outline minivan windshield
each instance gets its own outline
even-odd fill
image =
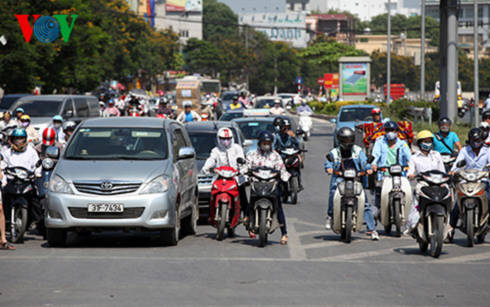
[[[163,129],[157,128],[124,128],[99,127],[95,128],[80,128],[72,138],[65,151],[65,158],[79,160],[162,160],[167,159],[168,153],[168,149],[166,135]]]
[[[24,109],[25,114],[27,114],[31,117],[52,117],[59,114],[62,104],[62,100],[39,100],[35,99],[24,99],[15,104],[15,108],[20,107]]]
[[[372,121],[372,113],[371,115],[372,108],[344,108],[340,114],[339,119],[340,122],[344,122],[363,121]]]

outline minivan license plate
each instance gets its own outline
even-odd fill
[[[123,212],[124,208],[123,204],[111,203],[97,203],[95,204],[88,204],[88,212]]]

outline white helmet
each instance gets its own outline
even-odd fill
[[[217,138],[218,146],[223,149],[230,149],[234,142],[233,134],[231,129],[226,127],[225,127],[218,129]]]
[[[192,101],[186,100],[187,101],[183,101],[183,105],[184,109],[186,107],[192,107]]]

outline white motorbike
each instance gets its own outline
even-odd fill
[[[303,137],[303,138],[306,142],[309,139],[312,128],[313,123],[311,117],[312,112],[305,111],[300,113],[299,114],[299,128],[304,132]]]

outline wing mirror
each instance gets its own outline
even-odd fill
[[[464,160],[462,160],[460,161],[455,165],[459,168],[464,167],[466,165],[466,161]]]
[[[179,149],[177,160],[187,159],[194,158],[195,156],[195,151],[193,147],[183,147]]]
[[[68,118],[74,117],[73,116],[73,110],[69,110],[67,111],[66,112],[65,117]]]
[[[371,155],[370,155],[367,160],[368,163],[370,164],[374,161],[375,157]]]
[[[326,156],[326,159],[330,162],[334,162],[334,160],[331,154],[329,152]]]
[[[331,124],[332,123],[336,123],[337,122],[336,118],[331,118],[333,119],[330,119]]]
[[[241,157],[238,157],[236,161],[237,161],[238,164],[242,164],[242,165],[246,163],[245,159]]]
[[[251,140],[244,140],[243,145],[243,147],[249,147],[253,145],[253,141]]]
[[[52,159],[59,159],[60,153],[60,149],[58,147],[54,146],[50,146],[46,149],[46,153],[47,157],[48,157]]]

